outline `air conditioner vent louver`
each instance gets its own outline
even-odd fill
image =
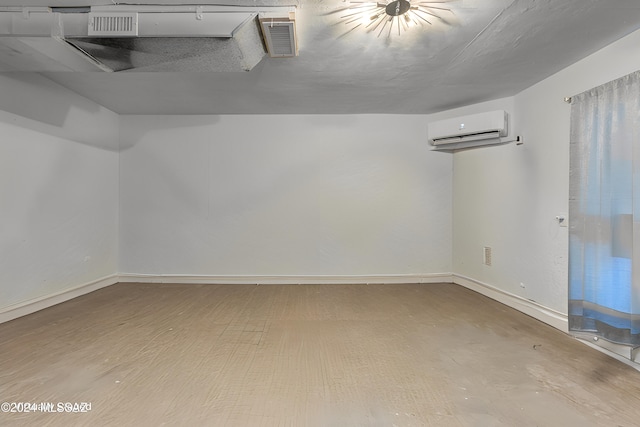
[[[292,57],[298,54],[297,49],[295,25],[295,20],[286,18],[263,18],[260,21],[268,53],[272,57]]]
[[[471,141],[476,141],[500,138],[501,135],[499,131],[489,131],[483,132],[472,133],[464,135],[451,136],[439,138],[432,139],[432,145],[437,146],[437,145]]]
[[[138,18],[137,13],[90,13],[88,28],[88,36],[138,36]]]

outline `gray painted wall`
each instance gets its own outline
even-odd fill
[[[117,115],[38,76],[0,75],[0,216],[0,308],[51,294],[117,272],[159,274],[294,274],[299,275],[418,274],[450,271],[566,314],[567,288],[567,229],[558,227],[554,216],[568,211],[569,107],[562,99],[640,69],[640,32],[636,32],[511,98],[507,98],[427,116],[375,115],[331,116],[122,116],[119,127]],[[427,121],[503,107],[511,113],[516,133],[524,135],[524,146],[510,145],[449,154],[430,152],[426,142]],[[493,266],[482,265],[482,246],[493,247]],[[118,207],[121,217],[118,266]],[[120,128],[120,155],[116,145]]]
[[[59,293],[117,273],[118,199],[118,116],[38,75],[0,74],[0,203],[0,309]]]
[[[568,292],[568,228],[559,227],[555,215],[568,212],[570,106],[563,99],[640,69],[640,30],[535,85],[512,98],[499,101],[495,104],[512,112],[516,131],[524,136],[524,144],[520,146],[513,145],[455,153],[453,182],[454,210],[453,272],[533,301],[566,315]],[[431,117],[483,111],[487,106],[482,104],[442,113]],[[493,266],[483,266],[482,249],[485,245],[493,248]]]
[[[125,273],[219,275],[353,275],[441,273],[451,271],[451,211],[452,159],[449,155],[430,152],[425,140],[426,124],[423,116],[377,115],[321,116],[123,116],[121,132],[121,235],[120,270]]]

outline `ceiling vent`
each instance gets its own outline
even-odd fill
[[[296,35],[295,19],[293,13],[290,13],[288,18],[264,17],[259,18],[267,50],[270,57],[293,57],[298,55],[298,51]]]
[[[89,13],[88,36],[138,36],[138,13]]]

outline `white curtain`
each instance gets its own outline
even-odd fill
[[[569,251],[569,326],[571,330],[593,333],[615,343],[640,347],[640,71],[575,96],[572,101],[571,120],[570,212],[569,217],[570,234]]]

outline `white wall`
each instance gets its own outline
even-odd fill
[[[122,116],[121,121],[121,221],[120,269],[122,273],[183,275],[358,275],[442,273],[451,271],[451,215],[452,157],[446,154],[429,152],[427,143],[424,116],[377,115],[328,116]]]
[[[453,269],[456,273],[540,304],[561,313],[567,314],[568,228],[559,228],[555,216],[568,211],[569,155],[569,133],[570,105],[563,101],[564,97],[573,95],[627,74],[640,68],[640,30],[533,86],[512,98],[499,101],[494,105],[511,111],[516,132],[524,136],[524,146],[511,145],[461,152],[454,154],[454,232]],[[456,111],[431,116],[430,120],[462,112],[467,113],[487,110],[486,105],[475,105]],[[483,266],[482,246],[490,246],[493,250],[493,266]]]
[[[569,107],[562,99],[640,69],[640,30],[513,97],[425,116],[367,115],[339,116],[125,116],[121,117],[35,74],[0,74],[0,310],[122,272],[158,275],[349,275],[455,273],[565,314],[567,301],[568,229],[558,227],[554,216],[568,211]],[[451,154],[429,152],[424,126],[427,121],[498,108],[510,111],[515,132],[525,138],[524,146],[506,145]],[[493,247],[493,266],[482,265],[482,246]],[[119,123],[121,128],[119,157],[117,144]],[[122,219],[118,235],[118,203]]]
[[[117,115],[37,74],[9,74],[0,75],[0,314],[35,301],[117,274],[118,200],[118,119]]]

